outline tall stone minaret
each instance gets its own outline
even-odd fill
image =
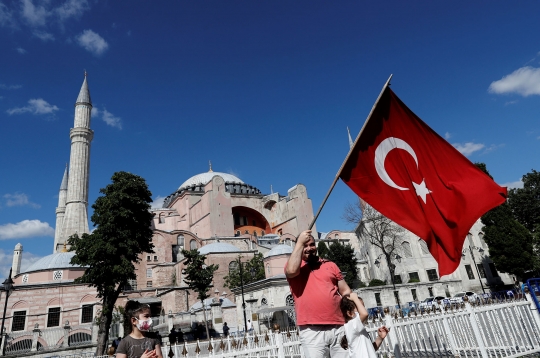
[[[18,243],[15,247],[13,256],[12,267],[12,278],[19,274],[21,265],[23,247],[22,244]]]
[[[68,168],[67,163],[59,191],[59,196],[58,205],[56,209],[56,217],[55,238],[53,252],[56,252],[59,245],[60,240],[62,232],[62,227],[66,209],[66,205],[68,184]]]
[[[88,200],[89,173],[90,155],[90,145],[93,138],[93,132],[90,128],[91,114],[92,104],[87,82],[86,72],[85,77],[79,94],[75,104],[74,128],[70,129],[71,147],[67,191],[66,205],[62,228],[61,236],[56,244],[55,252],[59,252],[63,247],[69,237],[77,232],[80,236],[84,233],[89,233],[88,216],[87,212]]]

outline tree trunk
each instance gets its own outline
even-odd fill
[[[206,312],[205,303],[204,305],[204,300],[201,300],[203,309],[203,313],[205,324],[206,332],[208,341],[210,338],[208,326]]]
[[[108,338],[112,320],[112,316],[115,304],[119,294],[120,293],[116,291],[109,296],[103,296],[103,302],[101,318],[99,322],[98,335],[96,352],[96,356],[102,356],[107,354]]]

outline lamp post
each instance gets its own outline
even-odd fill
[[[14,282],[11,277],[12,275],[12,270],[11,268],[8,277],[3,283],[3,290],[5,293],[5,301],[3,313],[2,322],[0,330],[0,333],[2,337],[0,343],[2,347],[2,355],[5,355],[5,335],[4,331],[5,319],[7,307],[8,299],[13,290]]]
[[[378,256],[374,262],[377,267],[380,267],[381,262],[380,259],[383,256],[385,256],[390,272],[392,285],[393,285],[394,293],[399,309],[401,309],[401,306],[399,296],[399,292],[395,294],[396,290],[394,278],[395,268],[395,264],[391,263],[391,261],[392,255],[395,260],[399,263],[401,262],[401,258],[398,254],[391,254],[387,256],[387,255],[383,253]]]
[[[467,236],[469,243],[469,248],[472,260],[477,272],[479,281],[480,282],[483,293],[485,293],[485,289],[482,280],[479,269],[476,263],[474,255],[473,249],[477,250],[481,255],[484,251],[482,248],[478,247],[472,245],[472,234],[469,233]],[[466,250],[462,250],[462,254],[464,257]]]
[[[243,264],[240,259],[242,258],[239,255],[238,260],[239,269],[240,277],[241,290],[242,300],[242,304],[244,323],[244,334],[247,334],[247,323],[246,310],[246,306],[244,294],[244,290],[243,271]],[[255,270],[251,267],[250,272],[252,279],[255,275]]]

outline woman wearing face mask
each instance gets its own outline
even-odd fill
[[[137,301],[128,301],[125,307],[124,320],[125,330],[128,335],[121,340],[116,352],[116,358],[162,358],[161,348],[159,340],[154,338],[149,337],[149,330],[152,324],[150,306],[146,304],[142,304]]]

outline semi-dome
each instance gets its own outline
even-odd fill
[[[201,247],[198,250],[198,252],[203,255],[214,253],[238,252],[242,250],[235,246],[231,244],[221,242],[218,242],[210,244]]]
[[[70,268],[77,267],[81,266],[70,264],[71,259],[76,254],[73,252],[61,252],[59,253],[55,253],[44,257],[32,264],[29,268],[24,271],[24,273],[43,270],[58,269]]]
[[[193,176],[182,183],[179,188],[180,189],[189,187],[193,185],[205,185],[211,181],[214,176],[220,176],[226,182],[245,183],[241,179],[231,174],[219,172],[215,172],[211,171],[212,172],[207,172],[198,174]]]
[[[274,246],[271,250],[264,254],[264,258],[266,258],[274,256],[289,254],[291,254],[293,250],[293,248],[287,245],[281,244]]]

